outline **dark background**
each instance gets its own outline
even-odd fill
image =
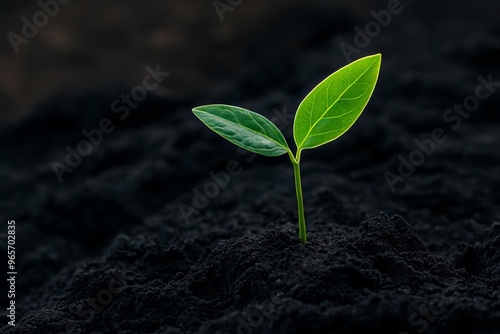
[[[347,0],[330,7],[327,1],[314,1],[309,4],[281,1],[270,4],[263,2],[244,2],[233,12],[227,11],[222,22],[211,1],[150,1],[138,4],[134,1],[107,2],[91,1],[71,1],[66,5],[61,5],[59,12],[27,45],[21,45],[19,54],[15,54],[7,38],[1,43],[2,65],[2,118],[14,118],[20,114],[30,112],[35,102],[40,102],[59,92],[79,92],[89,89],[97,89],[110,84],[135,85],[142,79],[144,66],[159,63],[177,77],[158,94],[175,94],[183,96],[210,96],[212,90],[225,86],[237,77],[236,73],[259,73],[258,66],[269,59],[285,61],[298,52],[303,44],[319,38],[330,38],[325,35],[337,29],[348,30],[345,19],[339,14],[334,22],[328,21],[328,15],[320,8],[331,7],[330,11],[349,14]],[[15,4],[3,4],[2,30],[6,36],[9,32],[20,34],[23,15],[32,20],[32,15],[41,9],[35,2],[20,1]],[[310,27],[310,19],[318,14],[322,26]],[[360,11],[366,19],[371,6],[356,4],[356,8],[366,7],[365,11]]]
[[[0,2],[0,107],[0,220],[16,219],[17,292],[17,327],[2,326],[1,333],[59,333],[72,326],[86,333],[235,333],[243,321],[255,333],[402,333],[497,333],[500,328],[499,264],[500,180],[499,91],[495,91],[455,130],[442,118],[447,110],[475,92],[479,76],[500,82],[500,7],[497,1],[400,1],[403,8],[353,59],[375,53],[383,53],[381,74],[371,102],[354,127],[338,141],[303,154],[303,181],[310,242],[306,247],[298,243],[292,170],[287,158],[254,158],[240,151],[204,127],[189,110],[203,103],[237,104],[270,117],[292,142],[292,119],[282,124],[277,114],[293,114],[302,98],[322,79],[348,62],[338,45],[343,42],[354,45],[355,27],[363,29],[373,18],[369,11],[386,9],[388,1],[244,1],[220,19],[211,1],[85,1],[71,0],[16,54],[6,36],[10,32],[20,33],[23,15],[30,19],[41,8],[33,1]],[[397,173],[400,155],[407,157],[415,148],[415,139],[424,140],[435,128],[443,128],[448,138],[393,192],[385,181],[384,172]],[[75,148],[83,138],[82,130],[96,129],[105,116],[117,127],[60,182],[53,170],[53,161],[64,162],[67,146]],[[209,173],[223,171],[230,160],[236,160],[242,172],[198,213],[185,220],[178,209],[181,203],[192,206],[196,191],[212,181]],[[112,102],[143,82],[147,66],[159,67],[170,75],[122,121],[111,109]],[[108,286],[117,271],[124,279],[123,289],[89,318],[87,302]],[[255,309],[270,306],[274,290],[283,291],[283,299],[258,327],[247,324]],[[2,310],[7,303],[6,288],[1,289]],[[442,305],[437,313],[428,305]]]

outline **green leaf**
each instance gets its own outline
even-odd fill
[[[274,124],[266,118],[254,112],[239,107],[220,104],[200,106],[193,109],[193,113],[207,126],[215,132],[232,143],[249,151],[267,156],[278,156],[287,153],[289,149],[284,136]]]
[[[351,127],[360,115],[370,98],[377,82],[381,61],[381,55],[377,54],[362,58],[338,70],[316,86],[304,99],[299,106],[294,121],[294,138],[298,149],[314,148],[334,140],[339,137]]]

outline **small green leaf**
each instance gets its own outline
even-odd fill
[[[299,106],[294,121],[294,138],[298,149],[314,148],[334,140],[338,138],[350,128],[358,118],[368,102],[376,85],[379,73],[381,61],[381,55],[378,54],[362,58],[338,70],[316,86],[304,99]]]
[[[278,156],[287,153],[289,149],[284,136],[274,124],[266,118],[254,112],[239,107],[219,104],[200,106],[193,109],[193,113],[207,126],[215,132],[232,143],[249,151],[267,156]]]

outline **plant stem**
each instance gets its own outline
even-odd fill
[[[298,209],[299,231],[299,237],[303,243],[307,243],[307,236],[304,209],[302,190],[300,171],[300,150],[298,150],[295,159],[291,154],[290,156],[294,169],[294,175],[296,191],[297,203]]]

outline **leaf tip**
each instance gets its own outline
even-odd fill
[[[382,54],[380,53],[376,53],[378,54],[374,54],[372,57],[376,58],[377,63],[380,65],[382,58]]]

